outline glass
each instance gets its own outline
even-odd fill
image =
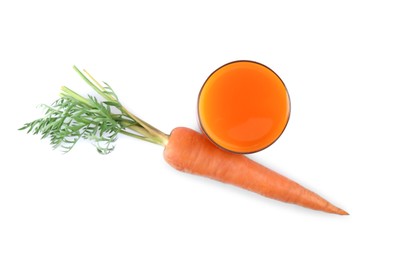
[[[276,73],[266,66],[257,62],[245,60],[239,60],[223,65],[212,73],[205,82],[201,89],[198,100],[198,112],[200,125],[204,133],[216,144],[222,148],[237,153],[251,153],[259,151],[269,146],[277,140],[284,130],[288,122],[290,113],[290,101],[288,92],[282,80]]]

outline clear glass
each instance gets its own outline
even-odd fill
[[[235,153],[251,153],[259,151],[266,148],[275,142],[282,134],[288,122],[290,114],[290,99],[287,89],[279,76],[272,70],[268,67],[257,62],[246,60],[240,60],[228,63],[215,70],[207,79],[203,85],[199,94],[198,101],[198,115],[201,128],[206,135],[216,144],[222,148]]]

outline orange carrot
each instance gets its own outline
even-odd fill
[[[348,215],[348,213],[341,209],[336,207],[315,193],[310,191],[293,181],[249,159],[243,155],[231,153],[223,150],[216,146],[203,135],[191,129],[180,127],[173,130],[164,151],[164,158],[170,165],[178,170],[211,178],[222,182],[231,184],[260,194],[273,199],[295,204],[312,209],[342,215]]]
[[[44,117],[25,124],[21,129],[34,134],[41,134],[43,138],[49,137],[54,148],[60,147],[66,152],[70,151],[75,145],[78,140],[87,139],[93,142],[100,153],[106,154],[112,151],[118,134],[122,134],[164,146],[164,158],[172,166],[178,170],[203,176],[234,185],[260,194],[267,197],[313,209],[343,215],[348,215],[345,211],[336,207],[316,194],[310,191],[293,181],[249,159],[243,155],[229,152],[219,148],[204,135],[187,128],[175,128],[169,136],[128,111],[120,102],[112,88],[107,84],[102,85],[86,72],[82,72],[75,67],[74,68],[79,74],[105,101],[101,102],[94,97],[90,96],[86,98],[66,87],[62,87],[61,98],[51,106],[44,106],[46,110]]]

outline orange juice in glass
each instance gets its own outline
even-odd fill
[[[288,92],[283,82],[277,74],[269,68],[259,63],[245,60],[231,62],[224,65],[212,73],[205,82],[200,92],[198,102],[198,112],[200,125],[205,134],[216,144],[222,148],[237,153],[254,153],[267,147],[277,140],[284,130],[288,122],[290,113],[290,102]]]

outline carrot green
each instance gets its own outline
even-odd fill
[[[44,138],[50,138],[50,142],[53,148],[60,148],[65,152],[70,151],[80,139],[87,139],[93,142],[97,149],[102,154],[108,154],[114,149],[118,134],[122,134],[164,146],[167,144],[168,136],[154,127],[140,119],[123,107],[113,89],[106,83],[101,84],[96,80],[86,71],[81,71],[74,66],[74,70],[81,76],[84,81],[98,93],[103,101],[93,96],[84,97],[65,86],[61,87],[60,98],[54,102],[51,106],[45,105],[41,105],[45,110],[44,117],[25,124],[20,130],[27,130],[28,133],[39,134]]]

